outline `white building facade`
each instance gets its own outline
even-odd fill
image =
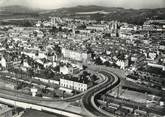
[[[86,91],[88,87],[88,85],[84,83],[76,82],[71,80],[65,79],[60,79],[60,87],[68,88],[69,89],[76,90],[82,92]]]

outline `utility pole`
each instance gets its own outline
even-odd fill
[[[120,90],[120,84],[117,89],[117,98],[119,98]]]
[[[15,115],[17,113],[16,108],[16,101],[15,99],[14,109]],[[18,88],[18,83],[17,78],[15,73],[14,76],[16,79],[16,84]],[[18,99],[18,95],[16,91],[16,99]]]

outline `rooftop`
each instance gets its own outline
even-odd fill
[[[78,77],[74,77],[70,75],[66,75],[63,77],[62,78],[66,80],[70,80],[76,82],[88,84],[90,81],[90,75],[89,77],[85,77],[84,75],[84,77],[80,76]]]

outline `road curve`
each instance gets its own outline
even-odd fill
[[[82,98],[81,102],[84,109],[88,114],[88,116],[93,117],[109,117],[110,115],[105,112],[104,112],[100,109],[99,108],[97,105],[96,99],[100,97],[103,94],[109,90],[111,90],[116,87],[120,84],[120,80],[116,75],[109,71],[105,70],[102,70],[98,72],[102,74],[106,77],[106,80],[100,84],[99,84],[88,90],[87,94],[86,92],[85,94]]]
[[[86,112],[91,114],[90,117],[101,116],[101,117],[104,116],[104,117],[108,115],[107,114],[101,111],[97,105],[95,100],[101,95],[105,93],[105,92],[114,88],[118,86],[120,82],[120,79],[118,77],[108,70],[104,69],[99,69],[95,67],[97,69],[93,70],[105,76],[105,78],[103,82],[91,88],[85,92],[84,91],[84,95],[82,94],[79,95],[62,101],[67,101],[76,100],[82,97],[81,101],[82,103],[82,105],[86,111]],[[38,99],[30,97],[30,100],[29,98],[24,96],[18,97],[18,94],[16,97],[18,98],[14,99],[12,98],[16,96],[14,95],[13,94],[15,92],[10,92],[11,94],[5,93],[3,97],[8,97],[9,99],[18,100],[18,99],[22,101],[22,102],[26,102],[33,103],[37,105],[39,105],[40,102],[45,101],[56,101],[54,100],[49,100]],[[59,100],[55,100],[57,101]],[[7,95],[9,96],[6,96]]]
[[[80,100],[82,97],[88,90],[86,91],[71,97],[67,97],[62,99],[45,99],[38,97],[32,97],[26,94],[24,94],[18,91],[5,89],[1,88],[0,89],[0,95],[3,93],[7,95],[7,94],[13,96],[15,96],[17,93],[17,97],[24,97],[24,99],[29,98],[34,102],[38,103],[36,102],[43,102],[41,101],[48,102],[54,102],[57,101],[55,102],[59,101],[72,102],[73,102],[77,100]],[[99,73],[99,78],[101,78],[101,76],[103,80],[104,79],[101,73],[100,75]],[[0,76],[5,73],[0,72]],[[6,73],[5,74],[6,76]]]

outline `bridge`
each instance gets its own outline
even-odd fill
[[[78,113],[70,111],[63,109],[57,108],[47,105],[48,102],[63,101],[67,102],[68,101],[73,101],[81,99],[81,102],[83,110],[84,112],[88,114],[86,116],[94,117],[97,116],[110,116],[111,114],[105,111],[100,109],[96,101],[96,99],[100,96],[104,94],[108,91],[113,89],[113,90],[119,86],[120,82],[120,80],[118,76],[117,76],[109,70],[101,68],[102,67],[94,67],[94,69],[92,70],[99,72],[97,73],[102,74],[103,80],[104,78],[103,82],[91,88],[85,92],[76,96],[70,98],[62,99],[64,100],[58,99],[60,100],[46,99],[39,99],[32,97],[31,98],[24,96],[23,95],[19,97],[15,95],[15,92],[6,93],[3,95],[1,91],[0,94],[0,101],[7,104],[11,105],[15,105],[22,108],[29,108],[42,111],[46,111],[54,113],[59,114],[70,117],[81,117],[85,116],[81,113]]]
[[[106,92],[110,90],[114,90],[114,88],[117,88],[119,86],[120,82],[119,76],[118,78],[115,74],[112,74],[114,73],[108,71],[104,69],[105,70],[100,69],[102,70],[98,72],[102,74],[106,77],[105,81],[98,85],[97,85],[94,87],[88,90],[88,92],[84,94],[84,96],[82,98],[81,102],[85,111],[87,114],[87,116],[94,117],[98,117],[98,116],[102,117],[106,117],[115,116],[99,108],[99,105],[98,107],[96,99],[99,99],[101,95],[105,94]]]

